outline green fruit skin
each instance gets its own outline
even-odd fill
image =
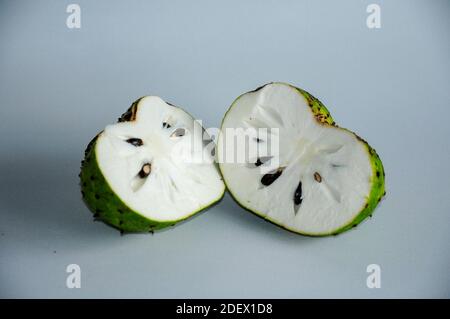
[[[160,222],[147,219],[131,209],[125,204],[121,200],[112,190],[101,172],[97,162],[95,150],[97,136],[91,142],[85,152],[85,158],[82,163],[80,177],[81,187],[81,191],[84,201],[94,214],[95,218],[104,222],[124,232],[141,232],[158,230],[174,224],[177,221]]]
[[[254,211],[242,204],[233,194],[230,189],[228,189],[231,196],[241,207],[261,218],[270,222],[277,226],[297,234],[314,237],[321,237],[333,235],[337,235],[355,227],[364,220],[371,215],[378,204],[386,194],[385,187],[385,173],[383,165],[380,158],[376,152],[366,141],[350,130],[344,129],[355,135],[356,138],[366,146],[371,162],[373,172],[371,181],[372,187],[365,205],[354,219],[346,225],[330,233],[307,233],[288,228],[277,223],[277,222],[266,217],[262,213]],[[248,93],[255,92],[270,84],[279,84],[286,85],[296,90],[306,99],[311,110],[316,119],[323,124],[337,127],[337,125],[326,107],[322,103],[322,102],[311,94],[304,90],[286,83],[280,82],[270,82],[252,91],[240,95],[232,104],[229,109],[225,114],[224,118],[239,98]],[[226,180],[222,174],[223,179],[226,185]]]
[[[88,145],[85,151],[85,156],[81,166],[80,179],[81,193],[84,201],[88,207],[94,214],[95,220],[100,220],[122,232],[151,232],[168,227],[187,219],[199,212],[211,207],[219,202],[223,197],[225,190],[216,200],[183,218],[178,220],[164,221],[153,220],[143,216],[126,205],[113,191],[104,177],[98,165],[96,154],[96,143],[98,136],[103,132],[100,132]],[[118,122],[134,121],[140,99],[137,99],[131,106],[118,120]]]

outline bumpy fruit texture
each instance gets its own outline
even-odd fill
[[[263,164],[259,158],[246,164],[220,162],[220,169],[228,189],[235,200],[244,208],[288,230],[305,235],[316,236],[335,235],[354,227],[370,215],[385,194],[385,175],[382,163],[375,150],[364,140],[349,130],[338,127],[327,108],[316,98],[306,91],[284,83],[270,83],[255,90],[242,95],[236,99],[226,114],[222,123],[222,133],[228,128],[254,128],[279,129],[277,136],[269,134],[268,141],[262,141],[270,145],[270,138],[278,138],[280,146],[279,167],[269,173],[265,173],[258,170],[262,165],[269,164],[272,158],[265,156],[267,162]],[[217,146],[219,158],[224,158],[227,151],[227,140],[225,135],[221,135]],[[257,139],[256,143],[261,144],[261,139]]]
[[[117,124],[108,126],[91,141],[86,149],[80,175],[82,196],[86,204],[94,212],[94,217],[124,232],[150,232],[167,227],[187,218],[220,200],[224,192],[224,186],[217,169],[212,162],[193,163],[184,161],[183,154],[196,152],[191,149],[195,124],[192,117],[182,110],[166,103],[157,97],[145,97],[136,101],[119,119]],[[201,155],[210,156],[205,149],[200,149]],[[174,157],[180,160],[175,162]]]

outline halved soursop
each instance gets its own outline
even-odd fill
[[[204,138],[206,134],[199,122],[182,109],[167,103],[155,96],[147,96],[139,99],[120,117],[118,123],[108,126],[91,141],[86,150],[80,174],[82,193],[85,202],[94,213],[95,217],[122,231],[131,232],[151,231],[163,228],[185,219],[217,202],[223,197],[225,186],[211,154],[211,143],[205,143]]]
[[[242,206],[252,212],[284,228],[297,233],[313,236],[321,236],[341,233],[355,226],[371,214],[385,193],[385,175],[382,163],[375,150],[366,142],[351,131],[337,126],[325,106],[308,92],[285,83],[270,83],[253,91],[243,94],[234,101],[223,120],[217,148],[220,169],[226,185],[233,198]],[[244,161],[239,161],[234,153],[245,152]],[[242,143],[235,143],[239,141],[246,141],[246,148],[242,151]]]

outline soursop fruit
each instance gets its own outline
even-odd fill
[[[223,197],[225,186],[211,154],[214,144],[205,139],[206,133],[199,122],[182,109],[167,103],[155,96],[147,96],[139,99],[119,118],[118,123],[108,126],[91,141],[86,150],[80,173],[82,195],[85,202],[94,213],[96,218],[124,232],[140,232],[157,230],[174,224],[185,219],[217,202]]]
[[[253,91],[243,94],[235,100],[224,117],[217,147],[220,169],[227,187],[233,198],[242,206],[252,212],[288,230],[305,235],[321,236],[341,233],[355,226],[371,214],[385,193],[385,175],[382,163],[376,152],[368,143],[351,131],[337,126],[326,107],[315,97],[303,90],[284,83],[271,83]],[[235,152],[235,140],[247,141],[245,161],[238,161],[235,156],[230,160],[226,155]],[[276,156],[267,150],[276,147],[278,151]],[[234,134],[227,134],[227,130],[234,130]],[[256,150],[252,155],[248,149]]]

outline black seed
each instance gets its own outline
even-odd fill
[[[380,177],[380,172],[378,170],[376,173],[377,178],[378,177]]]
[[[366,208],[369,206],[367,202],[365,205],[365,209]]]
[[[142,139],[138,138],[130,138],[125,141],[133,145],[134,146],[138,147],[143,145],[143,143]]]
[[[123,221],[119,221],[119,225],[122,225],[123,223]]]
[[[357,224],[356,224],[352,226],[352,228],[356,228],[357,226]]]
[[[151,164],[149,163],[145,163],[147,164],[144,164],[138,174],[140,178],[145,178],[150,174],[151,170]]]
[[[95,199],[98,199],[96,200],[100,199],[100,196],[98,194],[95,194]]]
[[[118,210],[119,214],[123,214],[124,213],[122,209],[119,208]]]
[[[282,173],[282,169],[278,169],[275,173],[270,173],[266,174],[261,178],[261,182],[264,186],[268,186],[272,184]]]
[[[384,191],[383,196],[387,195],[386,194],[386,191]]]
[[[85,182],[83,182],[83,187],[86,187],[87,185],[87,183]]]
[[[294,204],[296,205],[300,205],[302,201],[302,185],[301,181],[300,181],[295,191],[294,196]]]
[[[85,197],[85,195],[84,191],[81,191],[82,197]]]
[[[98,218],[99,217],[99,213],[95,213],[93,216],[94,218]]]
[[[171,125],[169,123],[165,122],[163,122],[163,128],[171,128]]]
[[[255,138],[255,140],[258,144],[259,143],[262,141],[260,138]]]
[[[95,180],[95,177],[94,176],[90,176],[90,180],[93,181]]]
[[[258,158],[256,162],[255,161],[255,166],[257,166],[257,167],[262,165],[263,164],[259,158]]]
[[[153,235],[154,234],[154,230],[152,229],[150,229],[149,232],[150,233]]]
[[[370,213],[369,218],[372,218],[372,214],[371,215]]]
[[[121,236],[124,235],[124,231],[122,230],[120,230],[120,234]]]

